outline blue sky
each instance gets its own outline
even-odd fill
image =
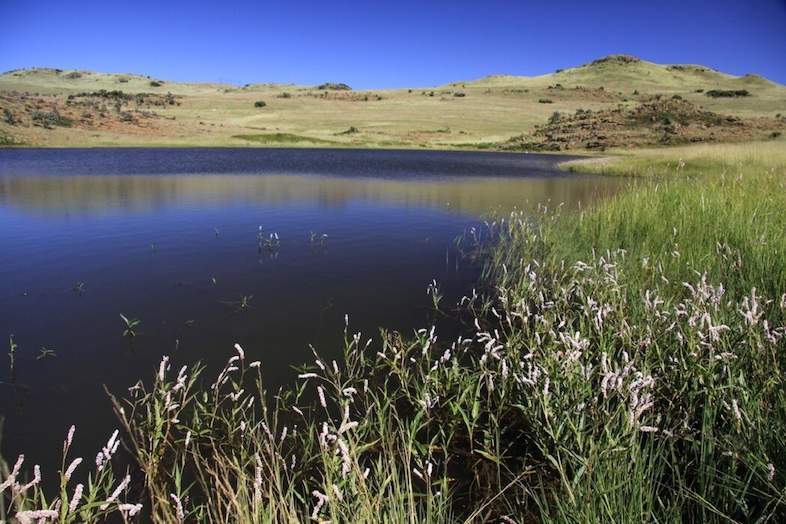
[[[786,84],[786,0],[690,1],[559,2],[430,0],[386,2],[362,0],[305,2],[291,1],[111,1],[0,0],[0,70],[37,66],[140,73],[171,80],[245,83],[275,81],[311,84],[327,81],[343,81],[357,88],[425,86],[501,73],[532,75],[580,64],[610,53],[630,53],[659,63],[698,63],[736,74],[755,72]]]

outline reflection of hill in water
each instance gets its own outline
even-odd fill
[[[403,179],[348,178],[304,175],[227,175],[83,176],[9,175],[0,177],[0,203],[28,212],[40,214],[106,214],[125,211],[143,211],[181,204],[195,203],[204,206],[222,207],[240,203],[256,203],[272,205],[297,203],[316,204],[322,207],[339,208],[354,200],[406,206],[433,207],[461,213],[478,215],[493,210],[507,211],[515,207],[524,208],[548,201],[575,206],[615,192],[624,184],[619,179],[585,176],[552,176],[525,178],[474,177]]]

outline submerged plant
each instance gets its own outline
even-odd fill
[[[436,280],[432,280],[427,286],[426,293],[430,296],[434,310],[439,311],[439,307],[444,295],[441,294]]]
[[[131,339],[135,338],[139,334],[136,328],[141,324],[141,320],[137,319],[130,319],[121,313],[120,317],[124,324],[124,329],[122,335],[124,337]]]
[[[250,309],[251,305],[251,301],[254,299],[253,295],[243,295],[238,302],[238,308],[242,311],[244,311]]]
[[[40,349],[39,353],[36,358],[36,360],[41,360],[47,358],[54,357],[58,356],[55,350],[50,349],[43,345]]]
[[[14,335],[12,333],[9,337],[9,351],[8,355],[10,360],[10,365],[9,363],[10,371],[11,375],[13,376],[15,372],[16,358],[16,353],[18,346],[14,339]]]
[[[318,245],[324,247],[326,244],[328,239],[328,235],[324,233],[320,235],[310,230],[308,237],[308,241],[310,246],[314,246]]]
[[[263,245],[270,251],[277,250],[280,246],[280,242],[278,234],[274,232],[269,235],[264,241]]]
[[[240,313],[248,311],[252,308],[252,300],[254,299],[254,295],[241,295],[239,300],[233,301],[220,301],[235,308],[235,312]]]

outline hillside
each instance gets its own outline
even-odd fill
[[[178,83],[136,74],[116,74],[42,68],[11,71],[0,75],[0,144],[43,146],[160,145],[231,146],[258,145],[304,145],[370,147],[440,147],[488,148],[509,147],[511,141],[544,149],[554,149],[553,137],[569,135],[558,149],[578,149],[654,142],[636,139],[653,127],[635,118],[617,126],[614,140],[607,141],[578,130],[587,122],[573,122],[578,128],[565,131],[548,130],[558,112],[563,127],[577,116],[612,120],[622,113],[641,113],[655,96],[666,100],[676,96],[687,105],[678,125],[693,132],[673,134],[676,141],[712,141],[763,138],[779,132],[786,124],[786,87],[755,75],[737,77],[697,65],[661,65],[624,55],[612,55],[584,65],[534,77],[499,75],[437,87],[357,91],[337,82],[314,86],[266,83],[241,86],[217,83]],[[712,112],[711,121],[734,117],[745,132],[701,131],[707,114],[695,121],[692,117]],[[603,121],[592,124],[603,129]]]

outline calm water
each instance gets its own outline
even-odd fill
[[[456,302],[478,279],[478,268],[458,259],[452,241],[487,212],[533,207],[540,202],[577,206],[617,190],[618,180],[562,174],[553,170],[554,157],[534,155],[406,151],[211,149],[103,149],[99,150],[0,150],[0,335],[4,347],[12,333],[18,346],[15,378],[10,375],[5,346],[0,366],[0,416],[6,418],[1,452],[8,461],[24,450],[30,464],[41,463],[51,473],[59,462],[61,441],[71,423],[78,425],[76,453],[91,458],[116,425],[102,386],[121,393],[141,377],[150,378],[163,354],[171,355],[175,366],[200,360],[214,367],[224,364],[238,341],[251,359],[262,360],[268,387],[276,388],[292,380],[291,366],[311,360],[309,343],[326,357],[340,357],[344,315],[349,314],[351,331],[375,337],[379,326],[406,332],[430,325],[427,283],[436,278],[448,304]],[[140,335],[131,345],[122,336],[121,313],[141,320]],[[273,251],[258,246],[259,225],[265,234],[278,233],[281,245]],[[328,234],[326,245],[309,245],[308,234]],[[236,303],[244,296],[254,296],[247,311],[239,312]],[[436,331],[448,336],[455,327],[444,321]],[[56,356],[39,359],[42,346],[56,352]]]

